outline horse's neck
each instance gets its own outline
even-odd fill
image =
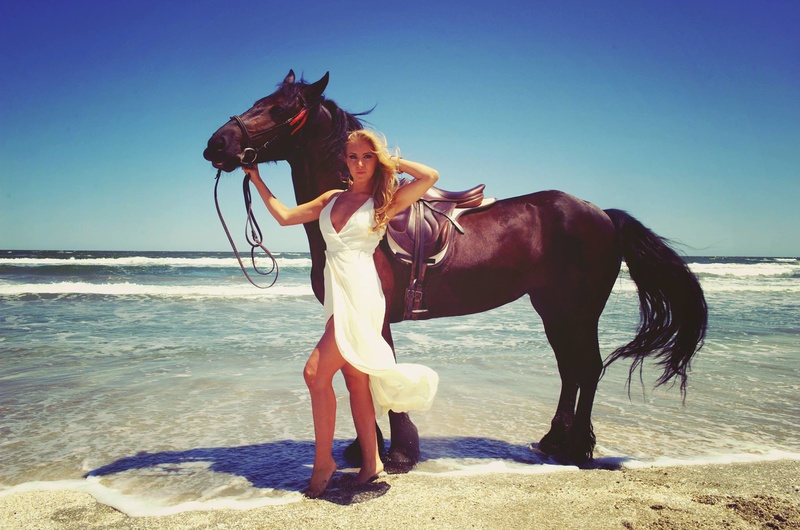
[[[328,189],[332,189],[336,186],[323,184],[327,182],[333,182],[336,176],[325,172],[324,167],[315,165],[311,157],[291,161],[292,176],[297,204],[301,204],[312,200]],[[323,265],[325,261],[324,251],[326,247],[319,225],[318,220],[304,224],[312,262],[311,278],[312,288],[317,298],[322,301],[324,297]]]
[[[343,184],[339,176],[340,172],[347,171],[339,159],[326,156],[324,139],[331,134],[331,120],[330,115],[326,111],[309,137],[308,141],[289,162],[291,168],[296,204],[303,204],[316,198],[326,191],[337,188],[344,189]],[[313,261],[323,259],[323,253],[325,245],[317,222],[306,223],[304,227],[306,232]]]
[[[325,150],[325,139],[331,136],[333,128],[332,117],[329,111],[321,105],[312,130],[308,131],[308,138],[304,145],[289,162],[292,170],[293,183],[297,204],[302,204],[312,200],[328,190],[343,187],[339,174],[347,169],[338,157],[331,157]]]
[[[295,198],[298,205],[311,201],[330,189],[344,188],[338,175],[341,169],[326,161],[317,159],[310,152],[307,156],[301,156],[290,162]]]

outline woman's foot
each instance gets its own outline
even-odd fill
[[[308,488],[304,492],[305,496],[311,499],[315,499],[321,496],[326,490],[333,475],[337,469],[335,462],[331,467],[319,468],[314,468]]]
[[[356,482],[362,484],[374,481],[384,469],[383,463],[378,459],[378,462],[370,466],[366,466],[362,467],[356,477]]]

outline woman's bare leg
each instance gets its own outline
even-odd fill
[[[365,483],[371,480],[383,470],[383,464],[380,458],[377,440],[374,405],[369,386],[369,376],[357,370],[348,363],[341,367],[350,396],[350,406],[362,454],[362,467],[356,478],[357,482]]]
[[[315,435],[315,452],[314,465],[309,486],[305,493],[309,498],[316,498],[323,494],[337,468],[332,452],[332,446],[335,428],[336,414],[336,399],[332,383],[333,376],[345,363],[335,343],[332,319],[328,324],[322,337],[306,363],[304,371],[304,378],[310,392]]]

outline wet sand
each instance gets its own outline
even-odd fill
[[[98,502],[86,493],[59,491],[19,493],[0,498],[0,529],[170,529],[371,528],[412,530],[417,528],[654,529],[729,529],[800,528],[800,461],[785,460],[764,462],[613,470],[579,470],[547,474],[492,474],[461,477],[417,474],[383,476],[367,486],[356,486],[348,476],[338,477],[323,498],[255,509],[190,512],[158,517],[130,517]]]

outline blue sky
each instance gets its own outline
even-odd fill
[[[486,182],[488,195],[503,197],[559,188],[603,207],[625,209],[661,235],[683,244],[682,251],[690,255],[800,256],[800,36],[800,2],[789,0],[460,1],[344,2],[153,1],[123,2],[33,0],[6,4],[0,23],[0,249],[226,250],[228,246],[213,206],[213,168],[201,156],[208,137],[224,122],[273,90],[291,68],[311,82],[331,71],[326,96],[354,113],[377,106],[367,119],[408,157],[438,168],[442,188],[455,190]],[[268,245],[273,251],[300,251],[308,249],[302,228],[279,228],[260,211]],[[244,233],[239,172],[222,181],[223,207],[236,235]],[[262,173],[281,200],[294,204],[288,164],[262,166]]]

